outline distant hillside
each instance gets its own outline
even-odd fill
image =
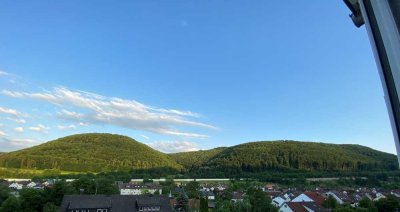
[[[178,164],[181,164],[184,168],[188,169],[197,168],[209,161],[213,157],[218,154],[225,149],[227,148],[225,147],[218,147],[220,148],[216,148],[208,150],[204,150],[188,152],[185,152],[170,154],[171,158],[175,160]]]
[[[267,141],[246,143],[230,147],[222,147],[209,150],[170,154],[168,155],[155,150],[126,136],[107,134],[91,133],[93,134],[81,134],[69,136],[52,141],[33,147],[17,151],[0,154],[0,167],[43,170],[44,169],[55,169],[63,171],[88,172],[140,169],[148,171],[152,170],[164,174],[167,169],[177,173],[188,174],[193,177],[202,176],[220,176],[225,177],[240,176],[244,173],[258,173],[278,171],[365,171],[398,170],[398,164],[396,156],[359,145],[344,145],[308,142],[286,141]]]
[[[56,169],[70,171],[93,171],[128,170],[133,168],[140,169],[145,169],[165,167],[178,169],[182,168],[167,155],[153,149],[126,136],[106,134],[91,133],[93,134],[81,134],[69,136],[45,143],[40,145],[25,149],[0,155],[0,167],[17,168],[40,169]]]
[[[390,154],[374,150],[370,148],[358,145],[344,145],[308,142],[286,141],[264,141],[247,143],[227,148],[187,153],[179,153],[171,156],[179,163],[192,171],[200,171],[193,169],[221,171],[225,173],[256,172],[272,170],[307,170],[330,171],[350,171],[393,170],[398,169],[398,163],[395,155]]]

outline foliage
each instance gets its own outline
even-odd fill
[[[338,204],[336,200],[333,196],[329,195],[329,196],[325,201],[324,199],[323,206],[324,208],[333,209],[337,208]]]
[[[20,204],[20,202],[15,196],[11,196],[5,200],[2,204],[0,208],[0,212],[22,212]]]
[[[185,190],[189,198],[194,198],[198,199],[199,197],[199,188],[200,184],[196,181],[190,181],[192,182],[188,182],[185,187]]]
[[[58,211],[58,207],[53,203],[51,202],[46,203],[43,207],[43,212],[56,212]]]
[[[188,211],[188,199],[186,195],[182,193],[180,193],[180,194],[177,198],[177,200],[176,198],[177,203],[175,207],[175,210],[178,211]]]
[[[200,200],[200,212],[208,212],[208,198],[206,197],[201,197]]]
[[[216,148],[208,150],[203,150],[187,152],[183,152],[170,154],[171,158],[188,170],[193,169],[200,167],[213,157],[218,154],[223,150],[226,148],[224,147],[218,147],[220,148]]]
[[[10,196],[9,191],[10,193],[10,189],[6,186],[2,184],[0,184],[0,205]]]
[[[395,212],[400,207],[400,203],[398,199],[392,195],[390,195],[386,197],[388,198],[384,198],[379,200],[375,202],[375,206],[376,206],[379,212]]]
[[[0,155],[0,167],[35,169],[48,169],[74,171],[80,172],[85,171],[92,171],[96,172],[103,171],[120,170],[145,169],[167,167],[178,169],[182,168],[167,155],[153,149],[128,137],[119,135],[91,133],[92,134],[81,134],[69,136],[45,143],[40,145],[25,149]]]
[[[268,142],[255,142],[243,144],[223,149],[205,161],[202,159],[192,159],[198,154],[181,154],[178,161],[186,161],[185,167],[199,167],[189,170],[199,177],[212,175],[215,176],[219,174],[223,177],[242,176],[247,173],[258,173],[266,171],[280,171],[284,172],[297,170],[308,171],[325,171],[352,172],[382,170],[397,170],[397,161],[394,155],[377,151],[369,148],[357,145],[343,145],[308,142],[284,141],[270,141]],[[195,164],[191,166],[186,162],[195,160]],[[196,161],[203,161],[200,167]]]

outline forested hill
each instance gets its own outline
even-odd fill
[[[247,143],[227,148],[187,153],[180,153],[170,156],[193,172],[202,172],[202,170],[212,170],[215,172],[221,171],[226,173],[256,172],[278,170],[307,170],[330,171],[354,171],[393,170],[398,169],[398,163],[395,155],[390,154],[374,150],[370,148],[358,145],[344,145],[309,142],[285,141],[264,141]]]
[[[168,168],[181,169],[181,166],[179,165],[167,155],[151,148],[126,136],[110,134],[104,134],[93,133],[89,134],[79,134],[65,137],[36,146],[21,150],[0,155],[0,167],[39,169],[56,169],[68,171],[91,171],[95,172],[102,171],[140,169],[161,168]]]
[[[176,173],[188,173],[195,177],[212,175],[226,177],[239,176],[243,173],[252,173],[268,171],[288,171],[292,170],[317,171],[369,171],[392,170],[398,169],[398,164],[396,156],[359,145],[344,145],[308,142],[286,141],[274,141],[252,142],[230,147],[222,147],[209,150],[171,154],[166,154],[155,150],[146,145],[125,136],[109,134],[90,133],[68,136],[33,147],[9,153],[0,154],[0,167],[36,169],[55,169],[65,171],[92,172],[139,169],[144,170],[169,170]]]
[[[187,169],[197,168],[203,165],[216,155],[218,154],[225,149],[227,148],[225,147],[218,147],[220,148],[216,148],[208,150],[204,150],[187,152],[183,152],[171,154],[169,155],[179,164],[180,164]]]

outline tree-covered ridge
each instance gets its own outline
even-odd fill
[[[171,154],[170,155],[176,162],[184,167],[184,168],[189,169],[199,167],[206,163],[207,162],[213,157],[218,154],[225,149],[227,148],[225,147],[219,147],[212,149],[208,150],[204,150],[187,152],[183,152]]]
[[[180,169],[181,167],[167,155],[153,149],[126,136],[110,134],[90,133],[92,134],[81,134],[64,137],[40,145],[25,149],[0,155],[0,166],[4,167],[17,168],[42,169],[55,169],[71,171],[92,171],[94,172],[116,170],[145,169],[166,167]]]
[[[392,170],[397,169],[398,165],[397,159],[394,155],[378,151],[358,145],[343,145],[309,142],[285,141],[266,141],[262,142],[252,142],[231,147],[225,149],[213,157],[206,163],[208,167],[213,167],[221,169],[234,168],[250,172],[268,170],[285,170],[289,169],[298,170],[313,170],[336,171],[374,170]]]

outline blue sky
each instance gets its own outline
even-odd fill
[[[241,1],[95,1],[21,1],[0,1],[0,151],[15,150],[71,134],[89,132],[107,132],[127,135],[165,152],[172,152],[228,146],[250,141],[284,139],[336,143],[356,143],[392,153],[395,149],[380,81],[365,28],[356,29],[348,17],[349,12],[342,1],[252,1],[245,4]]]

